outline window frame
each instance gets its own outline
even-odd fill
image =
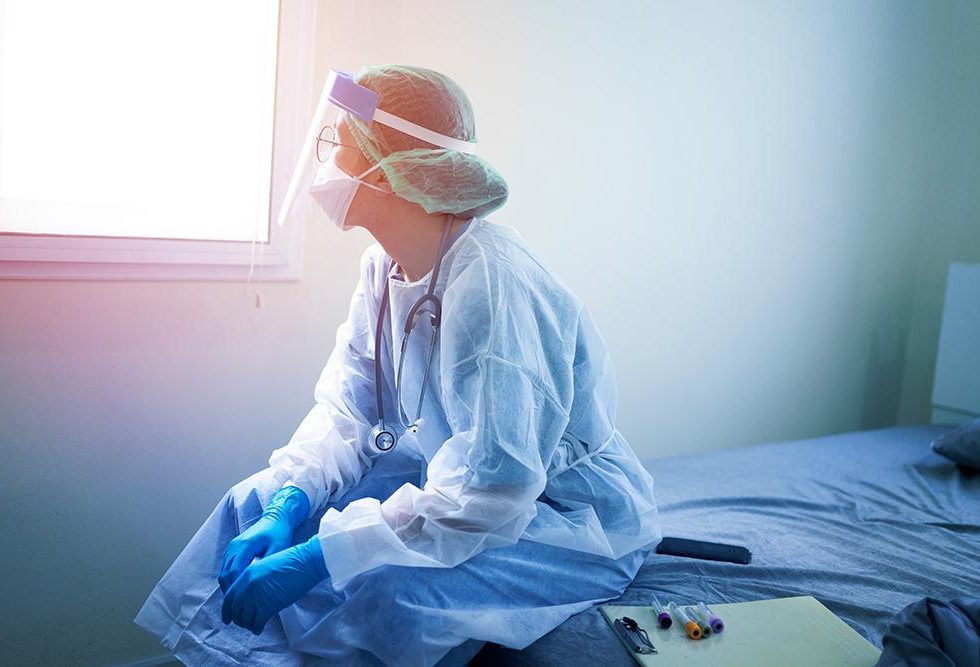
[[[275,221],[298,156],[309,120],[315,47],[316,12],[314,3],[307,0],[280,0],[279,5],[269,221],[269,240],[265,242],[64,235],[0,232],[0,279],[53,280],[159,280],[244,281],[251,275],[252,281],[296,281],[301,277],[303,226],[309,204],[304,197],[297,198],[290,221],[281,228]]]

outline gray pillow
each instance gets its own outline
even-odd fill
[[[943,434],[934,440],[931,446],[934,451],[961,465],[980,470],[980,417]]]

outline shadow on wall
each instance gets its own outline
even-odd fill
[[[897,423],[900,407],[902,382],[905,368],[907,327],[903,326],[892,334],[883,337],[878,331],[874,333],[869,354],[860,418],[860,429],[870,429],[892,426]]]

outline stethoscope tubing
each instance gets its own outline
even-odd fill
[[[446,248],[445,247],[451,225],[451,218],[447,216],[439,246],[435,263],[426,293],[416,301],[407,315],[395,383],[397,418],[400,426],[406,429],[411,428],[417,424],[421,418],[424,395],[428,380],[437,337],[441,324],[442,305],[440,299],[433,293]],[[433,303],[434,312],[429,312],[432,330],[423,379],[421,386],[415,421],[411,423],[405,423],[401,401],[402,373],[407,345],[419,310],[429,302]],[[381,351],[383,342],[383,333],[384,319],[389,307],[389,287],[388,280],[394,265],[393,259],[389,264],[385,277],[385,284],[376,322],[375,341],[375,387],[377,411],[381,430],[388,430],[385,423],[382,393]],[[388,449],[382,451],[390,451],[394,445]]]

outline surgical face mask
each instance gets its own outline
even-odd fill
[[[356,177],[352,177],[340,169],[333,160],[329,159],[320,166],[313,183],[308,191],[321,207],[328,219],[341,229],[347,231],[353,227],[346,224],[346,217],[359,185],[363,185],[388,194],[387,190],[362,180],[365,176],[380,166],[375,165]]]

